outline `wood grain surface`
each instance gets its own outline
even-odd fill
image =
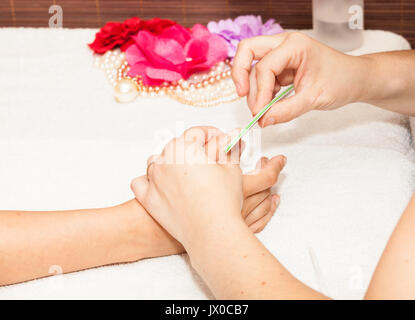
[[[167,18],[175,20],[189,27],[197,22],[205,24],[209,21],[246,14],[257,14],[262,15],[264,19],[275,18],[284,28],[303,29],[312,27],[312,0],[164,0],[26,0],[0,0],[0,27],[20,26],[25,27],[47,27],[50,16],[48,10],[51,5],[58,4],[63,8],[63,26],[69,28],[97,28],[107,21],[122,21],[129,17],[136,16],[147,19],[157,16],[161,18]],[[365,28],[387,30],[398,33],[406,37],[415,48],[415,0],[365,0]]]

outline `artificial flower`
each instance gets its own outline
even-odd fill
[[[206,25],[210,32],[220,35],[228,42],[228,56],[234,58],[238,44],[243,39],[261,35],[272,35],[284,32],[283,28],[273,19],[269,19],[264,25],[261,16],[246,15],[244,16],[240,16],[233,20],[231,19],[221,20],[218,22],[211,21]]]
[[[194,25],[190,30],[178,24],[163,29],[158,35],[148,31],[139,31],[137,35],[132,37],[135,43],[127,48],[126,53],[126,59],[130,66],[128,75],[132,77],[139,76],[145,85],[159,85],[165,82],[171,82],[186,79],[192,74],[198,72],[207,70],[217,63],[227,58],[227,43],[223,38],[215,34],[210,33],[206,27],[199,24]]]
[[[134,17],[124,21],[123,23],[119,22],[109,22],[104,25],[96,35],[94,41],[88,46],[96,53],[102,54],[116,47],[120,47],[123,52],[133,43],[132,36],[137,34],[141,30],[147,30],[155,34],[159,34],[166,28],[176,24],[176,21],[156,18],[147,21]]]

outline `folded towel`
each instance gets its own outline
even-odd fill
[[[144,172],[146,158],[160,147],[164,141],[191,125],[213,125],[225,129],[243,126],[251,119],[244,100],[211,108],[194,108],[166,98],[140,99],[130,105],[118,105],[113,100],[111,90],[100,70],[93,68],[91,55],[85,44],[93,39],[94,30],[0,29],[0,42],[9,44],[0,48],[0,208],[42,210],[96,207],[112,205],[130,198],[129,182],[131,178]],[[311,112],[293,122],[262,130],[263,153],[267,155],[286,154],[289,162],[276,187],[281,197],[281,205],[273,219],[259,237],[277,258],[299,279],[334,298],[361,298],[385,244],[412,193],[415,180],[415,164],[408,118],[363,104],[355,104],[334,112]],[[183,299],[212,298],[211,294],[190,266],[186,254],[120,265],[103,267],[0,288],[0,299],[23,298],[102,298]],[[365,46],[352,54],[410,48],[404,39],[388,32],[365,31]],[[253,164],[247,161],[246,169]]]

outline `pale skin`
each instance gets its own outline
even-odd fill
[[[205,132],[206,128],[196,127],[188,130],[181,136],[171,141],[160,154],[149,159],[148,176],[135,179],[132,183],[132,189],[141,204],[166,230],[182,244],[189,255],[192,265],[207,284],[217,299],[274,299],[307,297],[316,299],[326,297],[297,281],[261,243],[248,228],[239,214],[243,200],[242,173],[238,164],[232,164],[230,160],[224,163],[216,162],[219,158],[223,159],[223,147],[219,146],[213,156],[207,152],[215,141],[215,137],[208,138],[208,134],[204,135],[195,133]],[[186,158],[187,162],[178,164],[173,161],[177,153],[190,154],[193,158]],[[184,200],[176,205],[174,200],[178,197]],[[225,135],[218,131],[218,138]],[[198,182],[198,190],[192,187]],[[214,223],[218,228],[213,228]]]
[[[65,273],[111,264],[136,261],[141,259],[183,253],[184,247],[153,219],[135,198],[122,204],[107,208],[80,210],[40,212],[16,211],[0,211],[0,286],[12,284],[52,275],[58,266]],[[240,215],[251,232],[260,232],[270,220],[279,203],[279,196],[271,193],[271,188],[276,182],[285,158],[281,155],[271,159],[263,158],[258,162],[257,170],[243,177],[244,197]]]
[[[206,152],[212,140],[207,134],[204,139],[186,139],[187,134],[204,128],[193,128],[168,144],[162,154],[151,157],[148,168],[148,176],[135,179],[131,186],[137,198],[151,215],[182,244],[188,253],[192,264],[218,299],[328,299],[323,295],[308,287],[292,276],[249,230],[239,214],[242,202],[241,173],[238,164],[222,163],[212,164],[212,156]],[[241,43],[234,61],[232,75],[240,96],[248,96],[248,104],[254,116],[270,100],[279,87],[294,83],[297,95],[275,104],[262,119],[260,125],[265,126],[289,121],[311,110],[331,110],[353,102],[366,102],[382,108],[408,115],[415,115],[415,52],[407,51],[375,54],[357,57],[352,57],[331,49],[299,33],[291,33],[282,35],[252,38]],[[378,264],[365,297],[369,299],[415,299],[415,194],[394,231]],[[180,148],[193,150],[194,162],[177,165],[171,165],[171,151]],[[196,193],[192,188],[195,182],[204,181],[202,188],[207,192]],[[177,206],[171,207],[172,200],[178,197],[185,199]],[[254,71],[251,66],[254,59],[259,60]],[[217,221],[218,229],[206,221]],[[222,152],[219,147],[217,154]]]

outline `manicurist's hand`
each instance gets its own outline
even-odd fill
[[[239,95],[248,97],[248,105],[254,116],[269,102],[282,86],[294,84],[296,94],[277,103],[271,108],[259,122],[260,126],[267,126],[273,124],[290,121],[306,112],[314,109],[325,110],[337,108],[351,102],[359,100],[365,80],[365,70],[366,58],[349,56],[328,47],[300,33],[295,32],[270,36],[260,36],[244,40],[240,42],[233,64],[232,77]],[[259,60],[253,69],[252,65],[255,60]]]
[[[360,56],[351,56],[332,49],[305,35],[297,32],[289,32],[273,36],[261,36],[243,40],[239,44],[232,68],[232,77],[239,95],[248,97],[248,105],[253,115],[257,114],[273,97],[280,87],[294,84],[296,94],[275,104],[259,121],[261,127],[289,121],[311,110],[328,110],[338,108],[352,102],[365,102],[389,110],[412,116],[415,115],[414,103],[415,99],[415,51],[411,50],[379,53]],[[254,60],[259,60],[253,68]]]

